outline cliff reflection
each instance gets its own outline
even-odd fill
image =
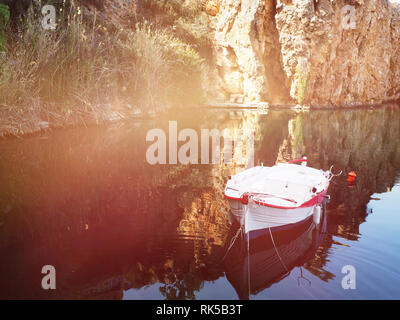
[[[215,280],[224,274],[218,260],[222,256],[230,224],[226,204],[223,198],[224,174],[229,175],[238,166],[188,165],[167,165],[151,166],[146,163],[146,132],[153,128],[164,128],[167,132],[168,118],[157,121],[151,121],[127,124],[122,127],[76,129],[20,140],[3,141],[0,145],[2,155],[0,177],[3,182],[0,188],[0,253],[8,258],[0,264],[0,296],[6,298],[122,298],[124,290],[141,287],[156,283],[164,284],[160,289],[161,294],[170,299],[194,299],[194,292],[199,290],[204,280]],[[243,123],[254,123],[254,117],[217,117],[206,114],[200,121],[182,116],[177,120],[180,125],[197,129],[210,128],[216,123],[223,128],[243,128]],[[46,263],[56,266],[58,289],[54,292],[45,291],[40,288],[41,269]]]
[[[292,123],[291,149],[290,156],[297,156],[302,153],[308,156],[311,166],[327,170],[333,164],[335,172],[343,171],[343,175],[333,181],[329,190],[332,200],[328,207],[329,213],[328,231],[332,234],[339,235],[348,239],[356,240],[359,233],[359,225],[364,222],[367,214],[367,204],[372,194],[384,192],[393,187],[400,170],[400,109],[396,106],[388,106],[384,109],[374,110],[356,110],[324,112],[312,112],[298,115]],[[358,174],[354,185],[348,185],[346,181],[347,175],[350,171],[354,171]]]
[[[217,165],[149,165],[146,161],[146,132],[153,128],[162,128],[168,132],[168,119],[157,119],[104,128],[71,129],[20,140],[0,141],[0,253],[4,258],[0,264],[0,298],[105,298],[122,299],[126,290],[159,284],[159,294],[167,299],[194,299],[206,281],[213,281],[227,274],[238,293],[243,291],[223,258],[236,227],[231,225],[227,203],[222,196],[227,177],[244,168],[236,163]],[[255,138],[255,162],[267,165],[305,155],[310,159],[309,164],[327,170],[333,163],[335,171],[356,171],[357,177],[355,186],[348,188],[345,175],[335,180],[329,191],[332,199],[327,208],[326,236],[315,244],[309,236],[289,237],[288,244],[295,239],[304,248],[288,255],[291,267],[302,266],[324,281],[328,281],[335,276],[324,269],[335,234],[355,241],[359,236],[359,225],[364,221],[367,214],[366,206],[372,194],[392,187],[400,170],[400,114],[398,109],[389,107],[385,110],[320,111],[300,113],[289,111],[271,111],[267,114],[245,111],[207,111],[195,116],[184,114],[175,117],[180,128],[194,128],[198,133],[201,128],[240,129],[253,133]],[[44,264],[53,264],[57,271],[57,290],[53,292],[40,289],[41,269]],[[283,276],[268,267],[262,271],[272,277],[252,289],[255,294]],[[268,255],[275,260],[272,250]],[[260,252],[268,250],[259,246]]]

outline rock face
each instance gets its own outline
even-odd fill
[[[363,104],[373,104],[400,98],[400,10],[387,0],[223,0],[202,1],[206,8],[210,8],[211,25],[215,32],[215,44],[216,62],[222,88],[228,98],[233,96],[245,101],[266,101],[274,103],[284,103],[293,102],[308,104],[341,106]]]
[[[282,68],[282,62],[278,31],[275,24],[275,5],[273,1],[253,0],[221,0],[219,10],[215,17],[215,48],[218,72],[221,79],[222,87],[228,97],[233,96],[246,101],[283,100],[287,98],[287,89],[284,85],[287,81]]]

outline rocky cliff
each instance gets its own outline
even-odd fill
[[[293,103],[340,106],[366,104],[373,104],[400,98],[400,9],[387,0],[203,0],[205,11],[210,15],[210,25],[213,30],[216,65],[221,88],[227,99],[252,102],[267,101],[273,103]]]

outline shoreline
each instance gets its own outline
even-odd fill
[[[135,119],[138,120],[143,120],[156,117],[154,114],[148,114],[144,113],[139,110],[114,110],[107,106],[98,106],[89,110],[82,109],[73,111],[69,110],[59,112],[47,110],[37,106],[28,108],[21,109],[17,107],[0,106],[0,139],[24,138],[52,130],[99,126],[105,126],[110,124],[123,122]],[[302,112],[306,111],[361,110],[370,110],[383,109],[389,107],[395,107],[400,108],[400,101],[387,101],[379,104],[360,104],[348,106],[321,106],[319,105],[303,106],[291,104],[282,104],[282,105],[263,103],[206,103],[199,107],[193,108],[199,111],[204,110],[251,110],[272,111],[287,110]]]
[[[329,104],[325,105],[317,105],[313,104],[309,105],[287,104],[269,104],[268,102],[252,103],[233,103],[229,102],[223,103],[215,102],[211,102],[205,105],[206,108],[213,109],[242,109],[255,110],[259,109],[272,110],[291,110],[296,111],[301,110],[308,111],[319,110],[317,111],[348,110],[378,109],[383,108],[389,105],[400,105],[400,101],[396,100],[389,100],[384,102],[376,103],[361,103],[347,104],[340,106],[333,105]]]
[[[72,111],[73,110],[56,111],[47,109],[47,107],[42,108],[38,106],[23,108],[4,106],[0,106],[0,139],[21,138],[56,129],[64,129],[76,127],[102,126],[113,123],[123,121],[134,118],[144,118],[142,114],[129,110],[129,112],[124,110],[114,110],[108,107],[97,106],[96,108],[91,107],[90,110],[82,108]]]

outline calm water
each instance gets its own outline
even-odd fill
[[[236,299],[240,298],[267,299],[400,299],[400,110],[392,106],[384,110],[320,111],[301,113],[290,111],[271,111],[266,114],[250,111],[211,110],[200,112],[189,111],[172,117],[130,122],[106,127],[62,130],[33,137],[0,141],[0,298],[83,299]],[[227,177],[241,169],[240,165],[148,165],[145,152],[151,143],[145,140],[146,132],[153,128],[161,128],[168,132],[168,120],[178,120],[178,129],[243,129],[255,134],[255,163],[272,164],[306,155],[310,166],[327,170],[331,166],[346,173],[332,182],[328,193],[331,197],[320,230],[314,230],[308,225],[274,235],[278,250],[288,270],[281,263],[268,236],[262,237],[250,244],[250,256],[239,236],[228,254],[227,249],[238,227],[231,221],[223,192]],[[41,290],[41,270],[44,265],[54,265],[57,273],[57,290],[49,291]],[[356,290],[344,290],[341,285],[344,265],[353,265],[356,271]],[[348,185],[346,175],[350,170],[357,173],[356,184]]]

